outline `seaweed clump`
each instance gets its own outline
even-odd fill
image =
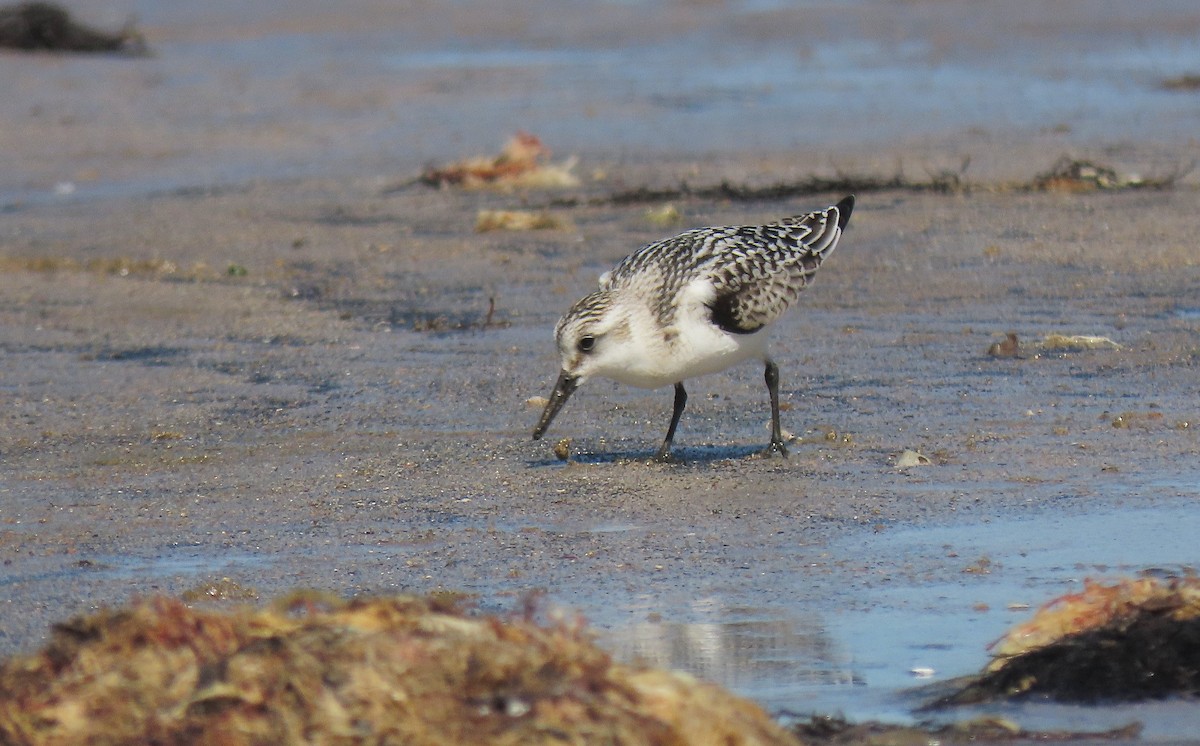
[[[1055,599],[1040,609],[1030,621],[1018,626],[992,646],[993,659],[983,672],[956,692],[934,703],[931,707],[1037,697],[1058,701],[1093,704],[1108,701],[1135,701],[1176,696],[1195,697],[1200,695],[1200,578],[1184,577],[1165,580],[1147,577],[1104,584],[1087,580],[1084,590]]]
[[[116,33],[107,33],[76,22],[66,10],[55,4],[43,2],[29,2],[11,6],[0,7],[0,47],[31,51],[79,52],[84,53],[115,52],[140,56],[148,53],[148,48],[142,35],[130,24]]]
[[[1063,155],[1047,171],[1036,176],[1029,188],[1038,191],[1054,191],[1079,193],[1100,190],[1147,189],[1162,190],[1171,188],[1194,168],[1195,162],[1180,165],[1168,173],[1156,176],[1144,177],[1135,174],[1121,175],[1113,168],[1090,161],[1076,159]]]
[[[404,597],[344,600],[301,593],[262,610],[199,611],[173,598],[158,597],[59,624],[43,651],[7,660],[0,668],[0,742],[19,744],[112,743],[194,744],[396,743],[415,744],[798,744],[755,705],[685,675],[617,664],[591,643],[580,624],[537,625],[526,615],[510,619],[470,616],[451,599]]]

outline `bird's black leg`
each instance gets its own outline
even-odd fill
[[[779,379],[779,372],[778,367],[772,360],[766,360],[764,378],[768,389],[771,408],[771,441],[768,447],[764,452],[765,457],[777,454],[786,458],[788,454],[787,449],[783,441],[780,420],[779,397],[778,391]]]
[[[655,456],[655,460],[661,462],[668,462],[673,460],[670,451],[674,436],[687,402],[687,393],[681,381],[675,384],[675,393],[672,419],[665,438],[660,448]]]

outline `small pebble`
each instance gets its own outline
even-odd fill
[[[570,459],[571,452],[570,448],[571,444],[571,438],[563,438],[556,443],[553,448],[554,455],[560,460],[565,462]]]

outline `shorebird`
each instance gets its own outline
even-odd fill
[[[779,417],[779,370],[767,352],[770,329],[807,286],[825,258],[835,249],[854,209],[854,196],[847,196],[834,206],[760,226],[700,228],[642,247],[599,278],[599,289],[576,302],[557,323],[555,333],[562,370],[532,435],[539,440],[572,393],[587,380],[598,375],[647,389],[674,384],[673,416],[655,460],[670,461],[673,440],[688,399],[683,380],[725,369],[746,359],[762,359],[771,408],[771,441],[764,454],[787,456]]]

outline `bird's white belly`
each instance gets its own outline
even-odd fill
[[[646,388],[657,388],[695,377],[721,371],[747,359],[766,359],[768,336],[767,328],[752,334],[738,335],[725,332],[709,323],[681,321],[667,330],[656,330],[655,335],[630,346],[631,355],[619,366],[615,366],[600,374],[626,384]]]

